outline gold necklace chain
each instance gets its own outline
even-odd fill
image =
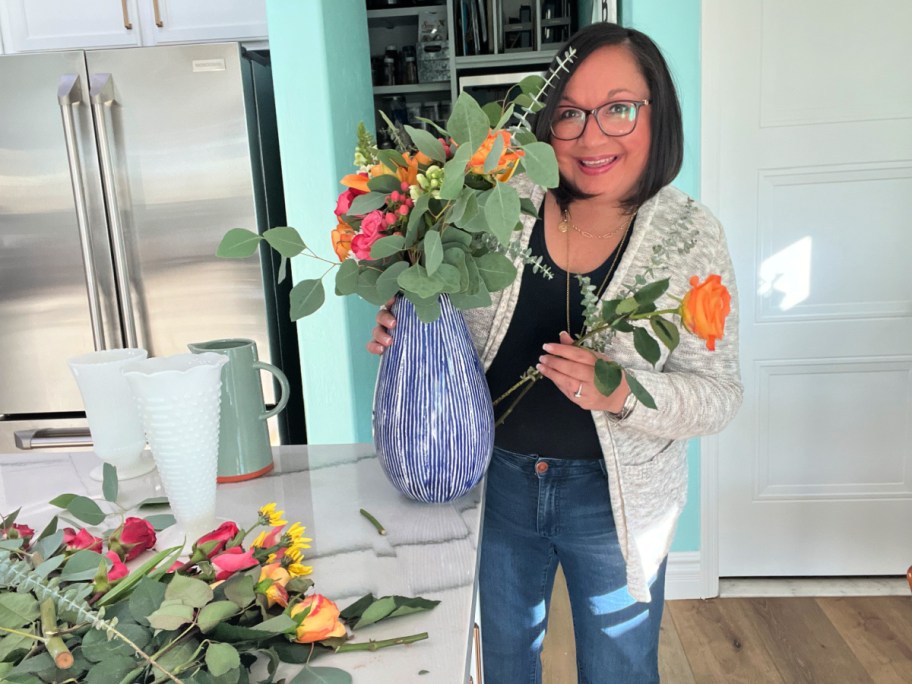
[[[591,233],[578,227],[572,222],[569,208],[561,210],[561,219],[558,225],[558,230],[562,233],[567,233],[571,228],[587,238],[608,239],[613,237],[624,227],[625,231],[630,222],[619,224],[609,232],[598,235]]]
[[[626,238],[628,232],[637,212],[633,212],[628,218],[624,227],[624,231],[615,249],[612,261],[601,284],[595,292],[596,299],[601,297],[614,270],[621,253],[621,246]],[[560,229],[564,222],[563,219],[559,228],[566,236],[566,262],[565,266],[566,282],[566,332],[570,334],[570,273],[569,267],[570,263],[570,242],[569,233],[566,228]],[[565,210],[564,212],[569,220],[569,212]],[[581,332],[585,330],[585,320]],[[578,231],[580,230],[571,224],[569,224]],[[617,228],[613,232],[617,233]]]

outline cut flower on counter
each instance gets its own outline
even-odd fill
[[[29,526],[17,522],[18,510],[0,520],[0,681],[16,684],[122,682],[249,682],[251,669],[259,660],[266,682],[274,682],[280,661],[304,666],[322,653],[371,650],[428,639],[427,632],[383,640],[354,642],[354,630],[381,620],[434,608],[438,602],[416,597],[363,597],[342,612],[331,598],[313,591],[312,568],[302,563],[312,541],[298,521],[290,525],[273,502],[260,508],[249,530],[229,521],[195,541],[188,557],[178,558],[184,546],[153,552],[157,534],[150,519],[128,516],[108,532],[100,529],[107,517],[92,499],[65,493],[52,501],[69,515],[89,524],[85,527],[57,529],[56,516],[38,536]],[[337,668],[320,667],[321,672],[341,681],[347,676]],[[249,544],[246,540],[257,528],[264,527]]]

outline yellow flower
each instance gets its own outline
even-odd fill
[[[287,521],[283,519],[284,511],[276,511],[276,503],[273,502],[265,505],[259,509],[260,524],[267,525],[273,527],[287,524]]]
[[[291,559],[296,562],[300,562],[303,558],[303,553],[300,547],[293,546],[286,549],[285,555]]]
[[[312,566],[306,566],[299,563],[291,563],[285,568],[289,573],[293,577],[302,576],[311,574],[313,569]]]

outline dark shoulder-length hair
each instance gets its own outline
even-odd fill
[[[628,197],[621,201],[625,209],[633,211],[671,182],[680,170],[683,158],[683,130],[681,112],[673,80],[667,64],[657,45],[644,33],[612,23],[600,22],[585,27],[572,36],[551,64],[550,73],[554,73],[560,59],[571,46],[576,52],[573,62],[560,70],[558,79],[546,95],[545,106],[537,114],[533,124],[534,133],[540,141],[551,142],[550,125],[568,82],[582,62],[595,51],[605,46],[622,45],[629,49],[636,61],[649,89],[651,128],[650,146],[646,168]],[[559,187],[553,191],[559,206],[565,208],[572,200],[591,198],[561,176]]]

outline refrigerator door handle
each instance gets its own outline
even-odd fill
[[[116,192],[116,181],[106,123],[105,109],[114,103],[114,88],[112,76],[108,73],[99,73],[90,75],[90,90],[101,169],[101,176],[109,222],[117,288],[117,294],[123,318],[126,347],[137,348],[137,338],[130,284],[129,270],[124,237]]]
[[[17,448],[24,450],[58,448],[91,447],[93,442],[88,428],[40,428],[35,429],[16,431],[14,435]]]
[[[95,350],[100,351],[106,348],[95,261],[89,226],[87,206],[77,140],[73,109],[82,103],[80,77],[76,74],[65,74],[60,77],[58,84],[58,100],[61,112],[65,142],[72,188],[75,204],[78,230],[82,252],[91,325]]]

